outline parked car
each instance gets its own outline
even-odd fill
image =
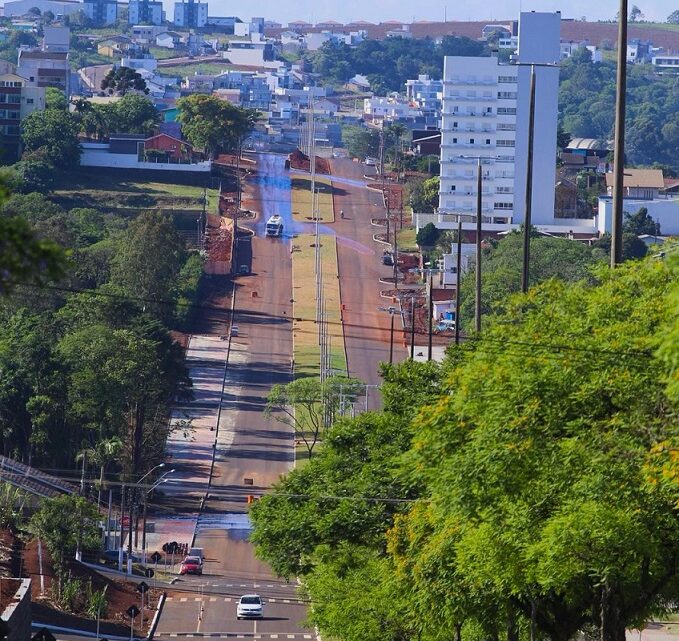
[[[393,266],[394,262],[393,257],[391,253],[384,253],[382,257],[382,264],[388,266]]]
[[[103,552],[103,557],[106,562],[117,563],[119,559],[119,551],[116,549],[110,549]],[[132,562],[136,563],[140,562],[140,558],[133,554],[131,557]],[[128,556],[127,551],[123,550],[123,562],[126,564]]]
[[[232,324],[231,327],[230,331],[230,335],[233,337],[237,337],[239,334],[239,328],[237,324]]]
[[[239,600],[237,606],[237,619],[246,618],[261,618],[263,615],[263,603],[260,596],[256,594],[249,594],[247,595],[243,595]]]
[[[241,264],[239,268],[238,273],[241,275],[248,275],[250,272],[248,265],[244,264]]]
[[[180,575],[187,575],[189,574],[202,575],[202,562],[200,558],[196,556],[187,556],[182,562],[180,568]]]
[[[366,157],[364,162],[366,166],[376,166],[377,164],[377,159],[370,157]]]

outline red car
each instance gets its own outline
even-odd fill
[[[200,558],[195,556],[187,556],[181,564],[180,569],[180,575],[193,574],[202,575],[202,563]]]

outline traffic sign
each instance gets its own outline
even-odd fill
[[[147,592],[150,588],[149,588],[148,584],[143,581],[142,581],[137,585],[136,590],[139,592],[143,594]]]
[[[146,568],[144,571],[144,573],[145,577],[150,578],[152,578],[153,577],[155,573],[153,569],[151,568]]]
[[[139,615],[140,611],[138,607],[137,606],[133,604],[126,611],[126,612],[131,619],[135,618]]]
[[[151,555],[151,557],[150,558],[153,563],[157,564],[161,559],[162,558],[160,554],[156,551]]]

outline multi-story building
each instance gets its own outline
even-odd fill
[[[527,64],[555,63],[560,59],[559,42],[560,13],[521,13],[518,64],[503,64],[495,57],[446,57],[444,65],[441,153],[441,179],[439,209],[441,213],[463,214],[468,222],[475,220],[477,207],[477,164],[480,160],[482,167],[482,212],[485,222],[503,225],[522,222],[524,215],[530,74]],[[532,200],[533,222],[537,224],[553,221],[556,147],[558,68],[536,67],[536,82],[535,139]]]
[[[180,2],[175,2],[174,7],[174,24],[179,27],[196,28],[201,28],[206,26],[208,21],[208,4],[194,0],[183,0]]]
[[[19,158],[21,151],[21,123],[31,112],[45,108],[45,88],[37,86],[30,86],[26,79],[16,74],[5,74],[0,76],[0,132],[6,155],[3,159],[5,162]]]
[[[108,26],[116,23],[118,16],[117,10],[118,6],[116,0],[84,0],[82,7],[83,12],[93,22],[96,27]]]
[[[47,88],[52,87],[57,88],[64,92],[66,96],[70,95],[70,86],[71,70],[67,52],[48,52],[39,50],[19,49],[18,54],[17,74],[26,80],[28,86]]]
[[[128,24],[133,25],[147,24],[148,25],[161,25],[165,19],[162,2],[158,0],[130,0],[128,6]]]
[[[442,104],[442,100],[443,84],[442,80],[433,80],[427,75],[419,75],[417,79],[406,80],[406,96],[409,101],[417,105],[425,118],[425,125],[435,127],[440,126],[440,115]]]

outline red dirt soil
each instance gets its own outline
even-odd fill
[[[296,148],[288,157],[290,168],[303,171],[310,171],[310,158],[300,150]],[[320,174],[330,174],[330,164],[327,159],[316,156],[315,164],[316,172]]]
[[[45,588],[45,594],[41,597],[40,572],[37,541],[31,541],[25,548],[23,558],[23,575],[32,578],[32,606],[34,622],[56,625],[94,631],[96,627],[96,622],[81,615],[69,614],[56,609],[50,598],[54,577],[54,573],[49,555],[43,545],[43,568]],[[136,586],[116,578],[109,578],[72,559],[69,564],[69,576],[79,578],[85,585],[91,580],[93,591],[99,591],[108,586],[106,592],[107,609],[106,618],[102,619],[101,630],[102,634],[114,635],[129,635],[130,627],[129,617],[124,613],[133,604],[140,608],[140,593],[136,591]],[[153,609],[147,610],[146,604],[150,602],[155,609],[162,590],[150,590],[145,594],[144,627],[147,630],[155,613]],[[135,623],[135,630],[139,630],[141,617],[137,616]]]

